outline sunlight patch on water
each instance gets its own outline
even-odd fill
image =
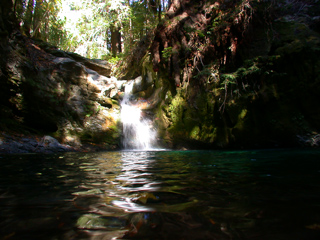
[[[132,202],[132,199],[130,198],[125,198],[125,199],[121,201],[119,200],[114,200],[113,203],[116,206],[120,208],[125,210],[127,212],[147,212],[154,211],[155,209],[149,206],[139,204]]]
[[[139,152],[133,151],[125,151],[121,153],[122,168],[121,173],[115,179],[116,182],[121,183],[117,186],[117,190],[122,193],[154,192],[159,190],[162,182],[155,181],[151,176],[152,176],[151,170],[155,160],[153,159],[154,154],[151,152],[143,151]],[[113,201],[112,200],[112,204],[128,212],[146,212],[155,210],[151,207],[134,201],[134,198],[132,194],[130,194],[125,197],[121,197]]]

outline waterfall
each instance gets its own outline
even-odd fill
[[[122,142],[124,149],[141,150],[150,150],[154,148],[156,137],[156,132],[152,128],[152,121],[144,116],[142,110],[138,107],[137,101],[131,100],[132,94],[132,89],[135,81],[129,81],[126,85],[123,99],[121,103],[121,119],[123,126],[123,137]]]

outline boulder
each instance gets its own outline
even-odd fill
[[[68,145],[59,143],[58,140],[50,136],[44,136],[40,138],[35,136],[15,136],[6,134],[2,134],[0,141],[0,153],[28,153],[32,152],[41,153],[50,153],[61,152],[74,151],[74,149]]]
[[[117,149],[120,136],[118,126],[119,105],[118,101],[119,89],[123,88],[124,80],[118,83],[116,78],[107,76],[110,70],[106,61],[90,60],[77,55],[53,49],[42,42],[29,39],[17,33],[11,36],[10,45],[5,52],[5,59],[10,59],[10,64],[5,61],[0,62],[0,77],[3,84],[0,93],[0,111],[4,114],[0,121],[0,125],[14,132],[27,131],[46,136],[43,143],[38,144],[34,140],[26,141],[19,140],[8,143],[2,139],[1,147],[10,146],[8,152],[20,152],[63,151],[69,149],[48,137],[53,136],[64,144],[70,145],[74,149],[82,149],[83,144],[102,144],[100,149]],[[39,145],[31,147],[31,143]],[[0,45],[0,52],[3,52]]]
[[[134,94],[140,92],[145,91],[150,87],[153,85],[153,80],[151,76],[147,75],[145,77],[139,76],[133,80],[133,84],[132,93]]]

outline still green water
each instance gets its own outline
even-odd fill
[[[167,239],[184,240],[207,239],[302,240],[320,239],[320,150],[255,150],[251,151],[168,151],[131,152],[127,151],[91,153],[69,153],[49,155],[26,154],[22,155],[0,155],[0,239],[89,239],[100,240],[117,239],[162,240]]]

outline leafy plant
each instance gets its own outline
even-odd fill
[[[162,57],[166,60],[167,60],[171,57],[173,52],[172,47],[169,47],[165,48],[162,52]]]
[[[120,61],[120,57],[116,56],[117,57],[112,57],[108,59],[108,62],[113,65],[115,65]]]
[[[222,80],[220,84],[221,86],[221,88],[219,89],[227,90],[229,86],[237,84],[237,77],[238,77],[236,72],[233,73],[223,74],[220,76],[221,81]]]

